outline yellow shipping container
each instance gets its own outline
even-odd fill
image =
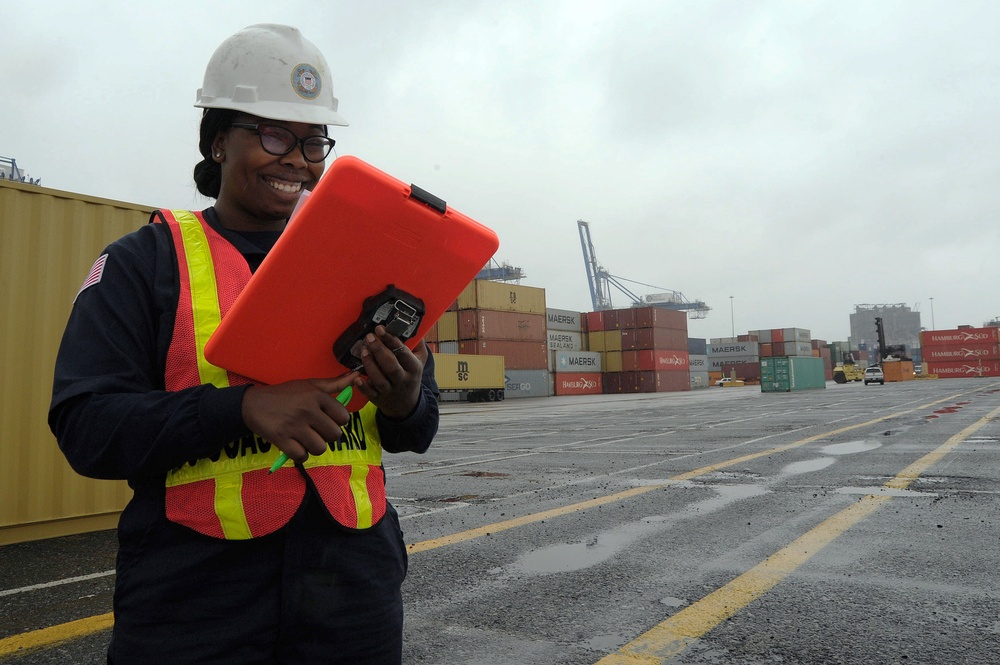
[[[604,350],[609,351],[623,351],[621,330],[608,330],[604,332]],[[614,371],[621,371],[619,370],[611,370]]]
[[[438,341],[458,341],[458,311],[446,311],[437,322],[438,332]]]
[[[593,332],[587,333],[587,344],[588,348],[587,350],[595,352],[601,352],[605,351],[605,342],[604,331],[597,331]]]
[[[457,299],[458,309],[483,309],[499,311],[509,311],[542,315],[546,314],[545,290],[541,288],[486,280],[474,280],[463,291]]]
[[[112,528],[132,492],[124,481],[99,481],[81,477],[70,468],[46,424],[56,353],[76,293],[100,252],[113,241],[145,224],[152,208],[0,180],[0,283],[4,291],[0,312],[3,330],[0,339],[0,461],[0,544]]]
[[[623,355],[621,351],[609,351],[602,353],[602,368],[604,372],[623,372]]]
[[[447,354],[434,354],[434,372],[439,388],[443,390],[475,390],[492,388],[501,389],[505,386],[505,377],[504,356],[494,355]]]

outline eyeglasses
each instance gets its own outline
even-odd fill
[[[261,146],[267,153],[278,156],[288,155],[298,144],[306,161],[316,163],[323,162],[335,145],[335,140],[325,136],[311,136],[300,139],[291,131],[283,127],[273,125],[244,123],[232,123],[232,127],[255,131],[259,136]]]

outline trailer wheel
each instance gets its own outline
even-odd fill
[[[500,401],[504,401],[505,397],[505,390],[501,389],[497,391],[497,400]]]
[[[486,398],[488,402],[493,402],[497,401],[497,393],[495,389],[489,389],[486,394]]]

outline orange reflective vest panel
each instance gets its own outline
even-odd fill
[[[215,538],[238,540],[267,535],[286,525],[303,501],[307,482],[300,470],[287,464],[272,475],[267,472],[281,451],[259,436],[249,435],[225,445],[215,457],[193,460],[166,474],[166,513],[169,520]],[[179,293],[173,334],[166,361],[165,389],[175,391],[208,383],[220,388],[249,383],[248,379],[212,365],[204,357],[204,346],[251,277],[250,269],[241,253],[206,222],[200,212],[159,210],[153,219],[168,226],[177,258]],[[339,441],[332,443],[323,455],[310,457],[304,468],[330,514],[344,527],[364,530],[376,524],[385,514],[386,502],[380,440],[375,420],[376,408],[370,403],[352,415]]]

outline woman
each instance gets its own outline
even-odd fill
[[[205,321],[220,319],[278,238],[301,193],[316,184],[333,144],[326,125],[342,125],[324,56],[293,27],[256,24],[227,39],[212,56],[196,106],[203,107],[196,186],[216,204],[201,212],[157,210],[149,225],[109,245],[77,297],[58,355],[49,422],[68,460],[77,472],[94,478],[127,479],[135,495],[121,515],[110,663],[400,663],[402,646],[402,583],[408,563],[396,512],[385,498],[381,452],[426,451],[437,429],[438,411],[432,359],[423,343],[412,352],[379,326],[362,351],[364,374],[264,386],[212,366],[204,361]],[[371,403],[352,415],[332,396],[348,386],[363,393]],[[268,472],[282,451],[296,463]]]

